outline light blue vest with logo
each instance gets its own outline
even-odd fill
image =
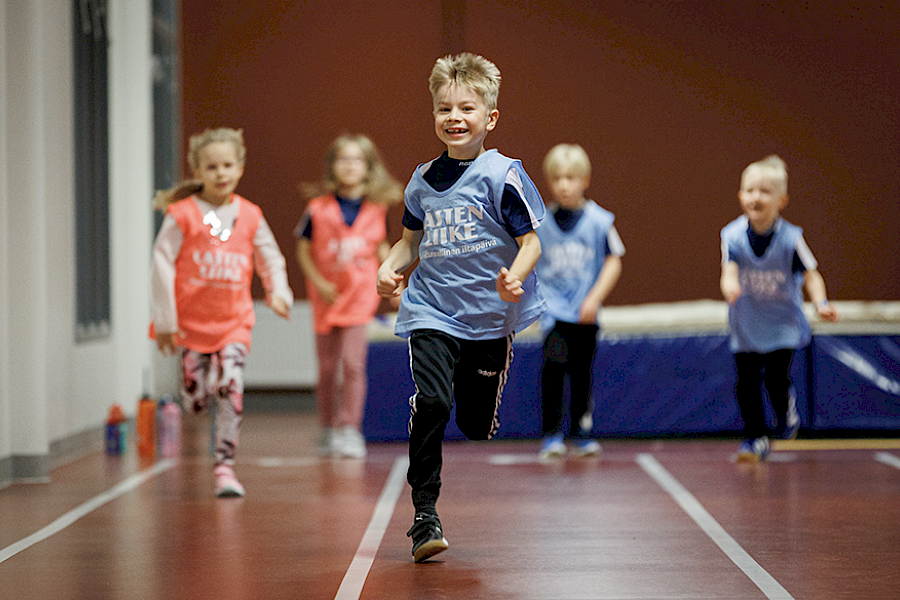
[[[546,306],[538,285],[536,275],[532,272],[523,284],[524,293],[518,304],[502,301],[496,288],[496,280],[501,267],[510,267],[518,252],[518,244],[502,224],[501,202],[508,170],[514,167],[520,176],[524,190],[526,205],[536,229],[545,211],[539,192],[518,161],[490,150],[477,157],[452,187],[439,193],[422,178],[428,164],[417,167],[406,189],[405,200],[407,209],[424,223],[424,235],[419,247],[419,261],[403,294],[395,330],[397,336],[408,337],[414,330],[435,329],[465,340],[497,339],[521,330],[539,318]]]
[[[757,257],[751,248],[747,232],[749,222],[746,216],[741,216],[722,229],[721,238],[731,257],[738,265],[742,294],[729,309],[730,339],[729,344],[731,352],[767,353],[781,349],[798,349],[807,345],[811,338],[810,326],[802,310],[804,273],[793,273],[793,261],[798,242],[802,237],[802,229],[782,219],[776,222],[774,235],[763,256]]]
[[[607,234],[614,221],[613,214],[589,200],[584,206],[582,215],[573,229],[564,232],[552,217],[545,220],[538,232],[543,252],[537,267],[537,272],[548,306],[547,310],[541,317],[541,326],[545,333],[552,328],[556,321],[579,323],[581,304],[596,281],[606,259]]]

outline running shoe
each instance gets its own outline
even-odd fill
[[[360,459],[366,457],[366,450],[365,439],[360,431],[351,426],[347,426],[336,432],[335,454],[344,458],[355,458]]]
[[[236,477],[233,468],[229,465],[221,464],[216,467],[214,471],[216,496],[220,498],[233,497],[241,497],[245,495],[245,490]]]
[[[770,452],[769,439],[765,436],[757,438],[745,440],[739,447],[736,458],[737,462],[761,462],[766,460]]]
[[[578,457],[585,457],[598,456],[602,450],[600,443],[595,440],[589,439],[577,439],[573,445],[572,455]]]
[[[443,535],[440,521],[437,515],[432,513],[417,513],[412,528],[407,532],[407,536],[412,538],[412,555],[416,563],[422,562],[447,549],[449,545]]]
[[[788,424],[784,427],[780,428],[777,434],[777,438],[781,440],[792,440],[796,438],[800,427],[799,419],[792,424]]]
[[[556,434],[548,435],[543,440],[539,454],[539,458],[546,459],[565,456],[567,449],[564,441],[564,437],[562,433],[558,433]]]
[[[796,437],[800,427],[800,419],[796,407],[796,396],[793,387],[789,393],[788,405],[786,414],[783,420],[779,420],[779,425],[776,436],[779,440],[792,440]]]

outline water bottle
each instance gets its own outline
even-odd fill
[[[181,436],[181,409],[179,405],[175,403],[171,395],[166,394],[160,401],[158,407],[158,429],[159,451],[162,457],[174,457],[178,455],[180,450]]]
[[[126,422],[126,418],[121,408],[118,404],[113,404],[110,409],[107,420],[106,425],[105,443],[106,453],[110,455],[121,455],[125,450],[127,446],[126,433],[127,427]]]
[[[136,419],[136,427],[137,447],[139,456],[143,458],[154,458],[156,453],[156,402],[151,398],[145,395],[138,401],[138,409]]]

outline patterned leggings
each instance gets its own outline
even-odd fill
[[[185,406],[194,412],[200,412],[207,408],[211,398],[216,398],[216,423],[215,460],[216,464],[234,464],[235,451],[238,445],[240,428],[242,419],[244,385],[243,372],[247,350],[243,344],[233,343],[214,353],[205,354],[184,348],[182,355],[183,377],[184,377],[182,394]]]

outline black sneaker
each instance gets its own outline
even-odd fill
[[[418,513],[415,518],[414,524],[406,535],[412,538],[412,554],[416,563],[421,562],[449,548],[448,542],[443,536],[440,520],[436,514]]]

